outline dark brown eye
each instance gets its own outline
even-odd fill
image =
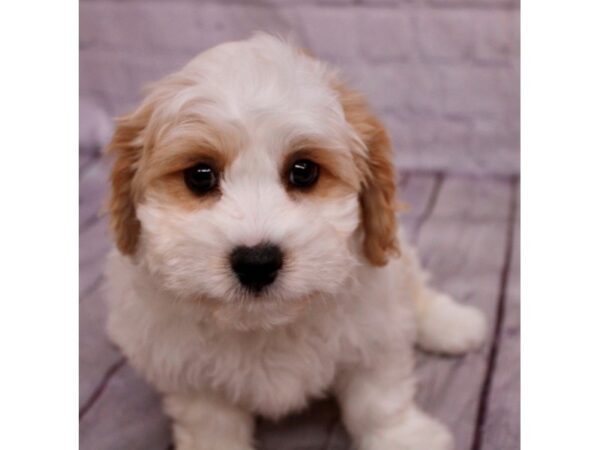
[[[184,179],[187,186],[191,191],[198,195],[203,195],[211,191],[217,186],[218,180],[217,172],[209,165],[204,163],[201,163],[189,168],[184,171]]]
[[[315,184],[319,176],[319,166],[311,160],[298,160],[292,164],[289,170],[289,181],[291,185],[301,188],[306,188]]]

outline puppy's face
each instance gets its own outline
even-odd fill
[[[396,250],[394,214],[393,210],[394,188],[388,140],[380,124],[369,112],[361,97],[344,89],[327,67],[277,39],[262,35],[247,41],[222,45],[199,56],[181,71],[157,83],[137,112],[121,120],[110,147],[116,153],[111,204],[112,224],[120,251],[131,256],[169,292],[182,301],[194,303],[224,325],[245,329],[267,327],[293,320],[309,301],[336,293],[362,259],[379,266],[386,263],[388,252]]]

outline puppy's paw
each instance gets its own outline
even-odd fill
[[[406,414],[401,421],[377,430],[362,438],[358,443],[358,450],[454,450],[453,438],[445,426],[425,414],[418,409],[413,407]]]
[[[437,294],[428,305],[428,309],[419,320],[418,343],[422,349],[429,351],[455,355],[464,353],[479,347],[484,343],[487,327],[485,318],[481,311],[471,306],[458,303],[445,294]]]

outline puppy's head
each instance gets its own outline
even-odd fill
[[[388,136],[360,95],[345,88],[331,69],[297,49],[271,36],[259,35],[247,41],[224,44],[201,54],[183,69],[153,85],[141,106],[133,113],[120,119],[109,149],[115,156],[110,207],[111,223],[119,251],[130,256],[167,291],[182,301],[195,303],[226,325],[241,328],[267,327],[292,320],[304,306],[313,299],[335,294],[358,264],[384,265],[396,250],[393,171]]]

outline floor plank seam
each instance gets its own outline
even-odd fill
[[[434,185],[431,192],[426,205],[424,212],[418,216],[414,229],[414,243],[418,242],[419,235],[422,227],[432,214],[435,207],[444,182],[446,178],[446,173],[439,172],[434,175]]]
[[[79,420],[81,421],[97,402],[100,398],[106,389],[108,384],[114,375],[124,366],[126,361],[125,357],[121,357],[112,365],[111,365],[104,375],[102,379],[83,406],[80,408],[79,415]]]
[[[472,443],[471,450],[480,450],[483,442],[484,429],[485,421],[487,416],[488,402],[500,347],[500,336],[505,317],[507,289],[511,266],[514,239],[517,223],[517,200],[518,192],[517,185],[520,179],[516,176],[510,179],[511,194],[509,206],[509,215],[508,219],[502,269],[501,274],[499,291],[496,309],[496,319],[494,324],[492,345],[488,355],[487,364],[484,380],[480,394],[475,427]]]

